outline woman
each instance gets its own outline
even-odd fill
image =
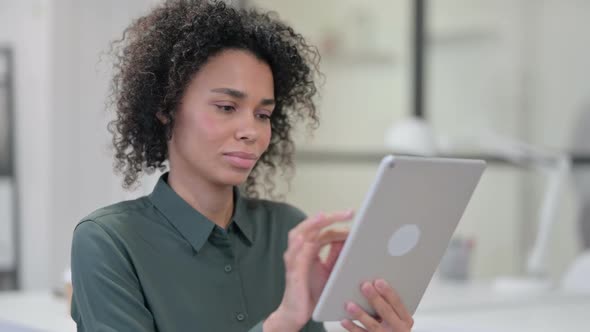
[[[72,315],[81,331],[324,331],[323,325],[310,321],[311,314],[346,237],[346,232],[326,232],[324,228],[334,223],[350,219],[350,211],[306,217],[301,211],[286,204],[256,199],[259,188],[272,189],[270,177],[278,167],[292,167],[293,144],[290,131],[296,120],[310,120],[312,126],[318,122],[314,103],[317,54],[293,29],[265,14],[227,7],[223,2],[195,1],[169,1],[133,23],[126,31],[119,45],[113,91],[116,118],[110,126],[116,151],[116,169],[124,174],[124,187],[132,187],[144,171],[167,170],[149,196],[99,209],[81,221],[74,232],[72,252],[73,298]],[[362,328],[347,320],[341,323],[349,331],[408,331],[412,325],[412,319],[392,289],[380,280],[361,287],[380,316],[372,317],[351,302],[346,309],[366,327]],[[317,253],[324,245],[332,245],[327,260],[321,262]]]

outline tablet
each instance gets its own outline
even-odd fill
[[[352,224],[350,232],[338,259],[314,310],[312,317],[315,321],[335,321],[349,318],[344,308],[346,302],[352,301],[360,305],[371,315],[375,314],[360,290],[361,283],[381,278],[386,280],[396,290],[409,312],[413,315],[441,259],[485,168],[485,162],[481,160],[387,156],[381,161],[375,180]]]

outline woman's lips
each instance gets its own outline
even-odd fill
[[[225,160],[233,166],[242,169],[251,169],[255,164],[258,158],[255,154],[253,154],[242,152],[232,152],[228,153],[223,154]]]

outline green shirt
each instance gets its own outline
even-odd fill
[[[280,305],[285,286],[283,254],[287,247],[288,231],[306,217],[301,211],[287,204],[241,197],[238,190],[234,189],[234,213],[229,227],[225,230],[217,226],[188,204],[168,186],[165,174],[149,196],[99,209],[82,220],[75,228],[72,247],[72,273],[74,293],[72,304],[72,315],[80,331],[224,331],[262,331],[262,321]],[[302,331],[325,331],[323,325],[310,321]]]

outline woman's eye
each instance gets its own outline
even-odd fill
[[[267,114],[263,113],[259,113],[261,114],[258,114],[258,118],[264,120],[270,120],[271,116]]]
[[[220,110],[224,112],[232,112],[236,109],[232,106],[228,105],[216,105],[216,107]]]

